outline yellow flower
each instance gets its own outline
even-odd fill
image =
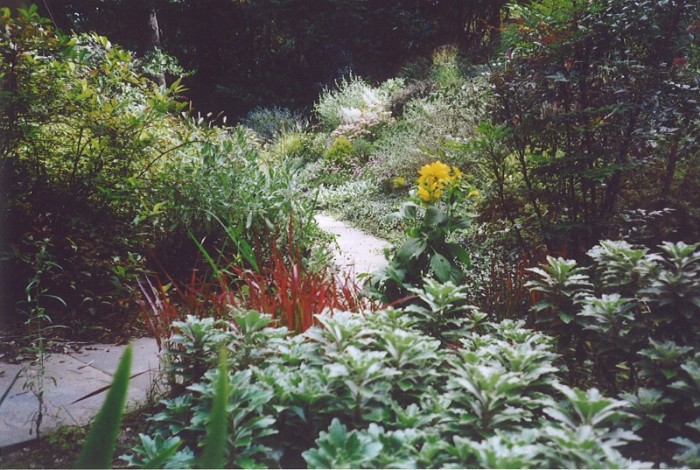
[[[430,202],[431,200],[431,195],[429,191],[423,186],[419,186],[418,189],[418,193],[417,191],[418,196],[426,202]]]
[[[402,188],[406,186],[406,182],[404,177],[399,176],[399,177],[394,178],[392,181],[392,185],[393,189],[398,189]]]
[[[433,163],[422,167],[419,172],[421,178],[434,178],[438,180],[446,180],[450,178],[450,167],[447,165],[439,161]]]
[[[446,187],[455,181],[461,179],[463,175],[461,171],[456,167],[451,167],[439,161],[433,163],[424,166],[419,170],[418,187],[418,196],[427,203],[434,202],[440,199]]]

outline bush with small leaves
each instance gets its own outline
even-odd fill
[[[272,142],[287,133],[303,132],[309,125],[308,121],[303,117],[301,113],[295,112],[287,108],[272,107],[270,108],[256,108],[250,111],[241,121],[242,125],[252,130],[267,142]]]

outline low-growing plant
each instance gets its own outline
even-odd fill
[[[323,152],[323,148],[319,146],[317,141],[312,134],[296,132],[285,132],[278,137],[270,146],[267,151],[267,157],[270,161],[270,164],[276,164],[281,161],[290,160],[303,164],[309,162],[318,160]]]
[[[338,137],[333,142],[329,148],[324,152],[324,159],[329,165],[341,168],[346,168],[350,166],[353,158],[356,154],[355,149],[351,141],[346,137]]]
[[[646,466],[643,462],[627,460],[622,453],[637,438],[626,426],[628,402],[602,396],[597,390],[579,390],[561,385],[553,338],[525,328],[522,322],[485,323],[482,316],[470,316],[473,326],[458,343],[446,348],[418,328],[425,326],[425,316],[406,309],[389,309],[367,314],[344,312],[318,314],[318,324],[302,335],[290,336],[285,328],[270,329],[271,316],[242,311],[234,314],[235,324],[222,325],[229,354],[226,376],[230,386],[228,432],[225,466],[244,465],[331,467],[465,467],[517,463],[519,467]],[[210,405],[222,376],[212,359],[207,370],[185,393],[165,400],[163,410],[152,419],[152,429],[142,442],[158,442],[163,454],[173,454],[173,461],[189,467],[195,463],[182,457],[203,455],[197,444],[203,440],[212,417]],[[445,288],[459,298],[458,288],[431,283],[422,297],[433,299]],[[425,308],[438,314],[455,299],[427,304]],[[138,446],[131,462],[144,462],[144,448]],[[165,353],[184,358],[198,355],[174,349]],[[241,328],[244,324],[257,325],[246,335]],[[208,350],[222,346],[218,340],[209,342]],[[190,317],[188,323],[203,322]]]
[[[355,226],[369,233],[396,243],[400,242],[403,237],[402,224],[401,220],[389,219],[385,214],[394,212],[405,200],[405,190],[391,194],[385,194],[375,180],[367,178],[361,179],[352,179],[334,186],[322,186],[318,192],[318,208],[335,214],[339,218],[350,222]]]

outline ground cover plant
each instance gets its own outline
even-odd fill
[[[596,389],[584,391],[567,387],[559,381],[551,337],[526,329],[516,322],[489,323],[484,313],[464,308],[457,314],[459,327],[451,329],[454,338],[459,330],[459,348],[446,348],[423,328],[432,321],[407,311],[391,310],[365,315],[347,312],[318,316],[320,324],[300,336],[289,336],[285,328],[271,328],[270,318],[251,310],[234,313],[234,323],[196,320],[193,316],[176,326],[182,331],[201,331],[199,348],[214,350],[225,344],[229,351],[226,373],[230,388],[226,466],[308,466],[314,468],[342,467],[515,466],[521,467],[604,466],[643,466],[642,462],[627,461],[618,450],[637,438],[629,428],[615,428],[632,417],[625,410],[626,402],[602,396]],[[152,433],[140,436],[144,446],[126,458],[137,467],[159,453],[167,453],[178,466],[192,465],[211,415],[210,406],[222,370],[216,369],[216,355],[197,356],[186,353],[194,346],[188,335],[175,334],[169,376],[174,384],[191,383],[180,395],[163,401],[163,411],[152,417]],[[448,283],[440,287],[451,291],[442,301],[457,303],[462,290]],[[436,308],[448,307],[438,301]]]

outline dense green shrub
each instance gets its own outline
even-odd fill
[[[333,142],[329,148],[325,150],[324,157],[325,161],[330,165],[342,168],[350,166],[352,160],[356,153],[355,148],[350,140],[345,137],[338,137]]]
[[[697,185],[698,149],[698,49],[691,31],[699,13],[696,2],[660,2],[644,0],[632,4],[624,0],[600,0],[584,3],[565,0],[515,6],[503,36],[505,63],[491,75],[495,100],[491,115],[501,134],[497,136],[505,150],[497,155],[507,169],[508,183],[499,185],[504,194],[493,193],[498,201],[492,219],[511,219],[510,226],[521,226],[532,245],[544,244],[551,252],[560,252],[563,246],[571,256],[581,260],[586,250],[602,238],[613,236],[611,226],[622,211],[641,209],[651,211],[671,207],[683,215],[675,219],[675,239],[693,240],[699,229],[696,207],[700,204],[700,189]]]
[[[175,181],[180,184],[162,184],[158,197],[167,202],[170,210],[162,215],[167,239],[159,242],[159,257],[166,266],[172,269],[191,270],[199,251],[191,242],[188,233],[198,240],[204,240],[204,247],[214,255],[221,253],[222,258],[230,260],[238,257],[237,247],[230,244],[230,234],[234,233],[257,250],[257,255],[262,263],[269,257],[271,248],[267,244],[269,240],[275,239],[279,249],[286,253],[289,249],[288,228],[291,219],[295,235],[294,245],[306,256],[319,232],[314,218],[315,200],[313,190],[304,195],[300,193],[296,163],[291,160],[265,162],[260,148],[243,127],[217,129],[221,140],[209,142],[199,153],[191,152],[189,156],[170,163],[159,176],[164,182]]]
[[[108,315],[133,309],[129,303],[136,294],[136,278],[153,264],[152,252],[175,277],[192,268],[199,251],[190,238],[202,241],[214,254],[218,248],[231,257],[239,256],[235,249],[224,245],[226,230],[234,230],[252,246],[276,232],[281,250],[286,246],[287,227],[293,214],[298,246],[306,255],[316,233],[312,198],[297,198],[295,172],[290,162],[267,165],[261,159],[261,146],[254,132],[246,129],[214,126],[207,118],[184,114],[185,105],[175,98],[183,91],[177,82],[164,91],[140,73],[130,53],[95,35],[65,36],[58,33],[32,8],[13,18],[7,9],[2,9],[2,23],[0,75],[2,82],[0,159],[2,179],[3,244],[2,248],[3,296],[3,312],[11,312],[38,268],[36,253],[44,249],[57,268],[44,274],[43,284],[51,291],[43,298],[48,315],[56,320],[100,321]],[[128,324],[122,316],[111,316],[119,328]]]
[[[205,435],[218,374],[215,355],[201,354],[225,344],[230,352],[228,378],[231,394],[228,404],[227,466],[340,467],[545,467],[624,467],[645,465],[625,459],[620,452],[637,437],[622,424],[630,418],[625,401],[606,398],[594,389],[584,391],[567,387],[559,381],[551,339],[516,322],[485,323],[483,312],[455,308],[449,317],[460,321],[460,343],[445,349],[428,332],[440,333],[424,313],[389,309],[372,314],[337,312],[318,316],[319,325],[300,336],[288,336],[285,330],[271,327],[270,317],[247,311],[237,313],[235,324],[190,318],[178,326],[184,331],[207,331],[196,340],[188,334],[178,334],[167,356],[175,367],[170,375],[175,384],[187,385],[186,390],[163,401],[163,410],[152,418],[150,437],[142,435],[142,441],[179,450],[175,460],[180,466],[199,451],[198,445]],[[428,302],[424,311],[438,314],[440,309],[452,309],[449,299],[460,298],[459,288],[435,285],[420,294]],[[145,458],[143,446],[127,459],[138,465]],[[448,322],[438,329],[454,330]]]
[[[55,32],[48,21],[39,17],[34,6],[13,18],[8,9],[0,10],[1,33],[0,46],[1,111],[0,115],[3,230],[5,234],[2,265],[4,293],[3,310],[9,312],[35,267],[31,263],[38,243],[44,244],[60,269],[47,280],[52,294],[63,299],[67,307],[51,304],[50,313],[64,318],[88,313],[98,320],[118,307],[131,294],[125,281],[143,268],[143,249],[152,246],[148,226],[137,224],[162,207],[150,198],[153,187],[146,181],[173,150],[188,145],[189,141],[178,138],[179,119],[174,113],[184,109],[173,97],[181,91],[177,83],[163,91],[139,73],[129,53],[96,35],[64,36]]]
[[[537,321],[548,331],[557,336],[560,350],[568,363],[572,380],[587,383],[593,380],[613,393],[625,392],[624,397],[632,402],[640,417],[641,435],[649,440],[650,446],[645,449],[649,458],[668,459],[674,449],[666,443],[672,437],[674,442],[698,441],[696,421],[700,416],[697,362],[700,343],[700,252],[697,244],[664,243],[655,254],[646,248],[633,246],[626,242],[603,241],[588,252],[594,263],[585,269],[572,260],[549,257],[546,266],[532,270],[539,276],[529,284],[541,297],[533,309]]]

